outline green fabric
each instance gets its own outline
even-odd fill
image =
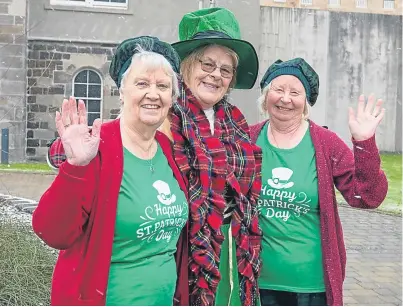
[[[232,239],[232,247],[231,256],[230,253],[229,246],[230,242],[229,238],[230,224],[226,224],[221,226],[221,230],[225,237],[223,242],[221,251],[220,260],[219,270],[221,275],[221,279],[218,285],[216,294],[215,305],[218,306],[242,306],[240,298],[240,293],[237,262],[236,255],[236,246],[235,241],[236,240]],[[230,280],[232,279],[233,283],[233,288],[231,292],[231,285]],[[230,261],[232,265],[232,271],[230,265]]]
[[[179,25],[179,37],[180,41],[188,40],[193,38],[196,33],[203,32],[211,30],[216,30],[224,33],[234,39],[241,39],[240,27],[237,20],[233,13],[229,10],[225,8],[207,8],[198,10],[184,15]]]
[[[179,74],[180,59],[177,53],[170,44],[159,40],[158,38],[149,36],[141,36],[139,37],[131,38],[123,41],[117,48],[115,53],[112,59],[109,70],[109,74],[116,84],[119,89],[120,87],[122,76],[124,73],[130,66],[133,55],[138,52],[137,47],[139,46],[146,51],[151,51],[163,55],[168,61],[171,65],[174,71]]]
[[[304,87],[307,95],[307,100],[312,107],[316,102],[319,92],[319,76],[315,71],[304,59],[300,58],[296,58],[286,61],[278,60],[270,66],[267,70],[260,83],[262,91],[272,80],[281,75],[292,75],[296,77],[300,80]]]
[[[107,292],[106,305],[138,306],[136,305],[151,306],[159,305],[165,306],[173,304],[173,297],[176,285],[177,276],[174,255],[178,239],[188,217],[188,207],[185,196],[173,175],[172,171],[162,150],[159,146],[153,161],[155,172],[151,174],[149,161],[139,159],[124,148],[124,162],[123,177],[119,194],[115,229]]]
[[[218,44],[229,48],[236,52],[239,58],[239,63],[237,68],[236,83],[234,87],[237,89],[249,89],[253,87],[257,78],[259,68],[258,57],[255,49],[252,44],[241,39],[241,34],[239,24],[233,13],[226,8],[207,8],[188,13],[184,15],[179,25],[179,42],[172,44],[182,60],[200,47],[210,44]],[[194,37],[197,33],[201,37]]]
[[[259,222],[263,232],[262,251],[261,255],[263,264],[259,282],[260,289],[265,289],[304,293],[321,292],[325,291],[320,232],[320,222],[315,152],[310,134],[308,129],[301,142],[295,147],[291,149],[279,149],[271,145],[267,137],[268,125],[267,123],[258,138],[257,145],[261,147],[263,152],[262,175],[262,189],[258,202]]]

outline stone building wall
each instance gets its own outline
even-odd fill
[[[22,161],[25,159],[25,125],[26,114],[25,103],[26,81],[26,44],[25,7],[26,9],[25,1],[17,0],[0,0],[0,129],[9,128],[9,147],[8,152],[9,158],[9,162]],[[1,148],[1,141],[0,143],[0,150],[8,151],[6,148]]]
[[[119,106],[118,91],[113,81],[109,76],[109,66],[115,49],[114,45],[44,41],[29,41],[28,46],[27,77],[28,90],[27,95],[27,147],[26,152],[28,160],[43,160],[47,151],[47,142],[57,135],[54,119],[56,111],[60,109],[63,99],[75,94],[74,89],[74,81],[77,75],[84,70],[90,70],[99,76],[102,84],[101,89],[102,94],[101,101],[101,117],[105,120],[116,118]]]

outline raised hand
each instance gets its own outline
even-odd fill
[[[383,101],[380,99],[378,99],[375,105],[375,96],[373,94],[368,97],[367,103],[365,103],[365,95],[360,95],[358,102],[357,111],[357,115],[351,106],[349,109],[349,128],[352,136],[355,140],[360,141],[366,140],[372,137],[375,133],[377,127],[381,121],[384,116],[385,112],[385,108],[382,108]]]
[[[61,139],[65,152],[67,160],[71,165],[82,166],[88,165],[97,154],[100,140],[101,121],[99,118],[94,121],[92,128],[92,132],[90,133],[87,123],[86,109],[83,101],[79,99],[78,108],[75,97],[70,97],[70,100],[64,99],[63,101],[61,114],[57,111],[55,121],[57,130]]]

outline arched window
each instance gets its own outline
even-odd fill
[[[87,69],[81,71],[77,74],[73,80],[73,95],[78,101],[79,99],[83,100],[86,106],[87,111],[88,125],[91,126],[96,118],[101,118],[102,112],[102,80],[99,74],[93,70]]]

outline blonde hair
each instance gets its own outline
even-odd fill
[[[266,97],[271,87],[272,82],[270,82],[262,91],[260,96],[257,100],[258,108],[262,115],[269,115],[266,109],[265,108],[266,101]],[[306,100],[303,112],[302,119],[306,120],[309,119],[310,115],[310,111],[311,105],[310,107],[309,103],[307,99]]]
[[[236,52],[231,49],[227,47],[215,44],[209,44],[196,49],[191,53],[184,59],[182,60],[180,68],[181,74],[185,83],[188,84],[191,76],[193,72],[195,65],[204,54],[207,49],[214,46],[217,46],[226,50],[232,59],[233,65],[235,69],[234,74],[230,83],[230,88],[233,88],[236,82],[236,68],[239,62],[239,58]]]

